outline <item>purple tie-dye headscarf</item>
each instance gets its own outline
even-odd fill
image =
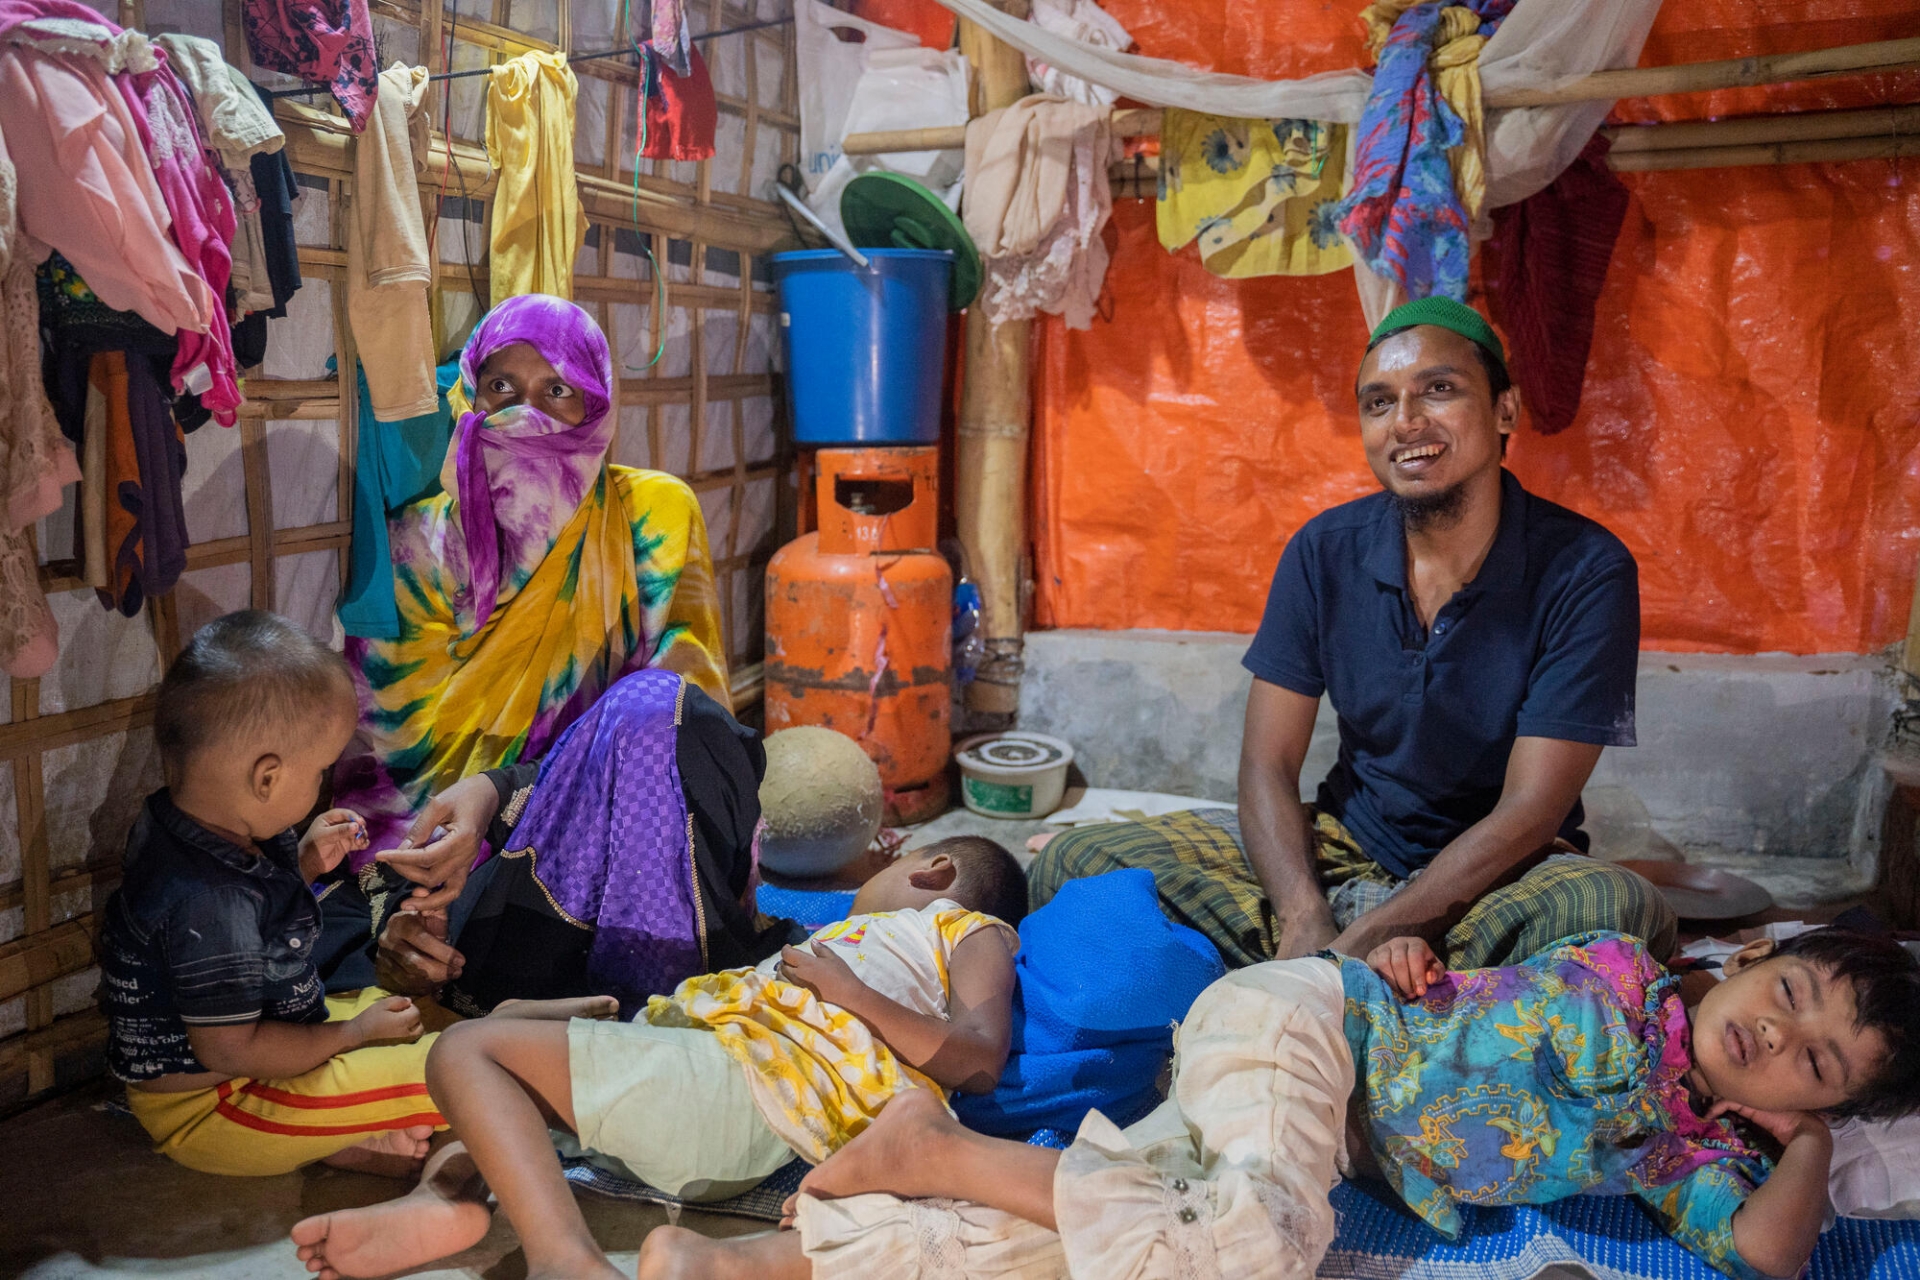
[[[549,294],[528,294],[510,298],[484,316],[460,355],[462,387],[469,405],[477,402],[478,370],[492,354],[514,343],[530,344],[582,398],[586,414],[577,426],[569,426],[524,403],[490,415],[472,410],[461,415],[443,471],[442,488],[455,496],[471,595],[459,607],[470,633],[484,626],[503,597],[516,591],[544,558],[598,476],[613,435],[613,368],[607,338],[592,317],[577,305]]]

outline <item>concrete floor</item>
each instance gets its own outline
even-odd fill
[[[318,1167],[277,1178],[241,1179],[199,1174],[152,1153],[143,1131],[131,1117],[105,1109],[113,1087],[103,1081],[0,1123],[0,1277],[57,1280],[168,1276],[212,1280],[305,1280],[308,1274],[287,1239],[288,1229],[303,1216],[390,1199],[406,1188],[398,1181]],[[667,1210],[581,1193],[580,1203],[595,1234],[617,1265],[631,1273],[645,1235],[668,1219]],[[511,1227],[499,1216],[484,1242],[435,1269],[409,1273],[420,1277],[523,1280],[526,1266]],[[718,1237],[768,1230],[771,1224],[687,1210],[678,1218],[682,1224]]]

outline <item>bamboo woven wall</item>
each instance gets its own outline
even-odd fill
[[[270,331],[268,358],[246,378],[247,405],[234,429],[208,425],[189,435],[185,497],[192,547],[180,586],[132,620],[101,608],[70,563],[72,505],[38,529],[50,599],[61,628],[61,660],[45,679],[12,682],[0,719],[0,1110],[97,1072],[105,1025],[93,1004],[96,915],[117,882],[122,841],[140,801],[160,780],[150,736],[152,687],[186,635],[217,614],[248,605],[276,609],[326,637],[347,564],[354,458],[353,344],[345,322],[345,213],[352,197],[350,136],[332,103],[323,96],[278,104],[303,192],[295,213],[305,285]],[[698,164],[644,161],[635,181],[636,71],[614,60],[581,63],[576,160],[591,231],[577,268],[576,297],[605,326],[623,370],[614,461],[680,474],[698,492],[707,518],[738,704],[758,697],[762,571],[776,544],[775,513],[785,465],[775,431],[774,334],[768,252],[788,241],[788,222],[758,194],[799,150],[791,24],[702,41],[719,100],[718,156]],[[371,0],[380,63],[424,64],[434,71],[480,68],[533,48],[595,51],[618,46],[618,0]],[[436,322],[444,356],[477,317],[486,292],[490,179],[484,155],[486,76],[435,84],[433,154],[421,184],[441,263]],[[241,0],[123,0],[89,0],[130,28],[201,35],[221,42],[230,61],[270,88],[297,82],[252,69],[241,30]],[[687,0],[696,33],[789,16],[791,0]],[[665,307],[659,307],[642,237],[665,274]],[[664,328],[665,354],[648,367]]]

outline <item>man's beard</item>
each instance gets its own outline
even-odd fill
[[[1415,533],[1443,530],[1457,523],[1464,515],[1467,495],[1465,482],[1462,482],[1440,491],[1410,498],[1388,491],[1390,505],[1399,513],[1406,531]]]

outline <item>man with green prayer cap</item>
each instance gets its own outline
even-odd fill
[[[1632,746],[1639,633],[1637,565],[1622,543],[1598,523],[1528,493],[1501,463],[1521,409],[1497,334],[1473,308],[1436,296],[1398,307],[1371,334],[1355,384],[1361,443],[1382,491],[1320,513],[1286,544],[1261,626],[1243,662],[1253,675],[1243,741],[1237,806],[1071,830],[1048,843],[1030,873],[1036,908],[1066,879],[1137,865],[1152,869],[1168,916],[1205,933],[1234,966],[1331,949],[1360,957],[1394,936],[1424,937],[1455,969],[1517,964],[1564,937],[1602,929],[1641,937],[1662,960],[1673,946],[1677,920],[1656,889],[1639,875],[1588,857],[1580,793],[1605,746]],[[1310,803],[1302,802],[1300,777],[1323,694],[1337,716],[1339,758]]]

